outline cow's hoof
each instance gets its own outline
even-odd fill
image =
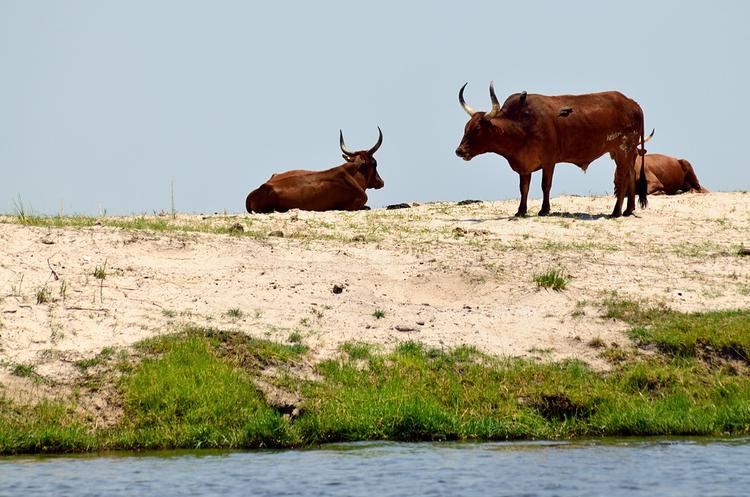
[[[627,210],[623,212],[623,216],[628,217],[634,214],[634,209],[627,209]]]
[[[621,217],[621,212],[616,211],[612,211],[614,212],[608,217],[612,218],[612,219]]]
[[[520,210],[516,212],[514,216],[518,218],[525,217],[526,215],[526,211],[522,211]]]
[[[543,216],[547,216],[550,214],[550,210],[548,209],[543,209],[539,211],[538,216],[545,217]]]

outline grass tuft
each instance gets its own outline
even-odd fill
[[[533,275],[533,280],[537,285],[539,287],[560,291],[566,288],[568,281],[563,271],[559,269],[550,269],[544,272]]]
[[[368,359],[371,355],[371,351],[372,347],[370,344],[360,343],[345,343],[340,346],[340,350],[346,353],[351,360],[357,360]]]
[[[77,360],[74,364],[80,371],[84,372],[90,368],[97,366],[104,363],[108,360],[113,356],[115,352],[114,348],[110,347],[105,347],[95,356],[91,358],[87,359]]]
[[[36,303],[39,304],[48,303],[51,298],[51,292],[45,284],[44,286],[38,289],[36,293]]]
[[[104,265],[100,266],[96,266],[93,274],[96,279],[103,280],[105,279],[107,275],[106,268],[107,264],[107,260],[105,259]]]
[[[32,378],[38,376],[33,365],[23,364],[17,364],[12,368],[12,372],[15,376],[22,377]]]
[[[238,308],[231,308],[227,310],[226,314],[227,316],[235,319],[239,319],[243,317],[244,313]]]

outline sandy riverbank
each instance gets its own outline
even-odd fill
[[[553,216],[513,219],[517,200],[465,205],[434,203],[401,210],[225,216],[178,215],[163,222],[183,226],[186,231],[122,229],[108,226],[109,217],[96,226],[52,228],[17,224],[12,217],[0,218],[0,302],[0,381],[9,385],[15,365],[31,365],[39,375],[61,382],[78,374],[72,362],[97,355],[104,347],[122,347],[187,323],[237,331],[286,343],[293,334],[311,348],[313,359],[329,358],[343,342],[361,341],[389,346],[410,339],[438,348],[469,344],[494,355],[529,356],[551,361],[573,357],[605,369],[606,364],[588,344],[594,338],[626,347],[625,324],[602,318],[597,304],[615,292],[619,298],[660,302],[683,312],[744,307],[750,305],[750,258],[736,255],[741,244],[750,245],[750,193],[714,193],[650,198],[650,207],[631,218],[612,220],[602,216],[611,210],[612,197],[560,197],[553,199]],[[557,292],[539,288],[532,277],[549,269],[561,269],[568,279],[567,289]],[[238,224],[243,227],[239,236],[211,232]],[[37,303],[40,290],[46,287],[46,302]],[[97,266],[105,272],[104,280],[95,277]],[[379,319],[372,315],[378,309],[385,315]]]

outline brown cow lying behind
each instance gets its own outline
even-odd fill
[[[368,198],[365,192],[367,188],[381,189],[385,184],[377,172],[377,162],[373,156],[382,144],[382,132],[378,126],[379,136],[377,143],[370,150],[351,152],[347,149],[340,130],[340,147],[347,162],[339,166],[323,171],[293,170],[273,175],[268,181],[249,194],[246,199],[246,208],[248,212],[267,213],[275,211],[284,212],[294,208],[313,211],[340,210],[359,210],[363,208]]]
[[[659,154],[645,154],[645,171],[648,187],[648,194],[661,194],[672,195],[685,192],[708,193],[708,190],[701,186],[691,164],[687,160],[675,158]],[[635,162],[636,177],[640,177],[640,157]]]

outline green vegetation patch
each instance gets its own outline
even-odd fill
[[[124,407],[126,423],[113,439],[115,446],[128,448],[215,447],[259,447],[284,445],[288,435],[282,416],[267,405],[247,374],[219,357],[213,350],[209,339],[193,335],[180,340],[164,340],[160,347],[162,352],[159,357],[146,359],[123,382]]]
[[[558,291],[565,289],[567,285],[568,280],[563,271],[559,269],[550,269],[544,272],[533,275],[533,280],[537,285],[539,287],[551,289]]]
[[[444,352],[408,342],[389,355],[370,356],[366,369],[357,361],[345,358],[321,363],[317,369],[325,380],[305,386],[306,412],[294,425],[304,443],[381,439],[404,440],[484,440],[526,438],[553,438],[610,435],[693,435],[725,433],[748,433],[750,429],[750,379],[723,371],[711,371],[698,361],[679,358],[628,362],[605,375],[592,370],[583,363],[571,361],[554,364],[540,364],[529,361],[491,358],[465,348]]]
[[[97,226],[102,226],[127,230],[144,230],[160,232],[205,233],[224,234],[238,236],[249,236],[257,238],[265,238],[267,234],[265,230],[252,228],[253,221],[245,220],[241,223],[235,219],[226,216],[206,219],[175,220],[166,216],[149,216],[145,215],[132,217],[103,216],[99,217],[77,215],[69,216],[42,216],[19,212],[15,217],[0,217],[0,222],[22,224],[22,225],[53,228],[89,228]]]
[[[700,313],[680,313],[662,306],[647,306],[637,302],[622,300],[609,300],[604,303],[606,316],[623,320],[636,326],[630,330],[630,336],[643,344],[654,344],[662,351],[669,354],[688,357],[707,356],[717,356],[727,359],[750,363],[750,310],[731,310]]]
[[[84,372],[90,368],[97,366],[104,363],[114,355],[115,351],[112,347],[105,347],[95,356],[91,358],[87,359],[77,360],[74,364],[79,371]]]
[[[82,371],[100,365],[95,371],[102,391],[114,391],[121,412],[113,425],[103,425],[80,410],[76,395],[65,401],[20,406],[0,395],[0,453],[85,451],[115,449],[289,447],[358,440],[477,440],[544,439],[630,435],[750,435],[750,378],[746,368],[717,366],[680,345],[667,348],[668,338],[679,331],[679,344],[694,343],[731,344],[734,348],[746,346],[739,339],[747,334],[747,313],[738,311],[695,315],[667,311],[653,314],[638,304],[620,302],[610,310],[641,324],[639,340],[657,345],[665,354],[618,353],[611,372],[597,372],[578,360],[549,363],[488,356],[469,346],[444,351],[408,341],[385,354],[364,343],[343,344],[337,357],[315,365],[315,374],[292,374],[307,362],[307,348],[300,343],[282,344],[209,328],[187,327],[175,334],[142,341],[129,355],[105,350],[93,359],[77,365]]]
[[[74,411],[73,406],[60,402],[44,401],[34,406],[19,406],[6,399],[0,393],[0,454],[29,453],[48,453],[79,452],[95,450],[100,446],[99,438],[92,428]]]
[[[349,342],[341,345],[340,350],[346,353],[350,359],[355,360],[364,359],[368,359],[371,355],[372,349],[372,345],[364,343]]]
[[[275,342],[253,338],[241,333],[201,327],[187,326],[179,333],[144,340],[136,345],[139,350],[150,355],[162,355],[178,344],[191,339],[195,339],[206,342],[216,356],[233,365],[254,372],[265,367],[299,362],[308,350],[306,345],[298,343],[287,345]]]

